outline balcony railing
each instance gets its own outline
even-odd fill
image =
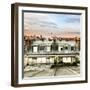
[[[79,54],[81,52],[79,51],[59,51],[61,52],[57,51],[47,52],[32,52],[30,51],[25,54],[34,55],[55,55],[59,54],[57,55],[62,54]]]

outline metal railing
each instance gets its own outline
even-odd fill
[[[49,54],[47,55],[56,54],[56,55],[59,54],[79,54],[81,52],[79,51],[59,51],[61,52],[57,51],[45,52],[29,52],[31,51],[27,52],[26,54],[35,55],[42,55]]]

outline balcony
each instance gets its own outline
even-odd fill
[[[26,53],[28,56],[57,56],[55,55],[64,56],[72,56],[79,55],[80,51],[64,51],[58,52],[60,51],[47,52],[30,52],[30,51]]]

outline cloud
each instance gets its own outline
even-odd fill
[[[26,30],[30,30],[30,32],[37,34],[44,33],[42,34],[46,34],[49,33],[47,34],[54,33],[69,32],[80,32],[80,15],[63,14],[52,14],[44,13],[46,14],[42,13],[26,13],[25,11],[24,16],[24,29]]]
[[[80,23],[80,15],[76,16],[78,15],[72,15],[70,16],[71,15],[67,16],[67,18],[65,20],[66,23]]]

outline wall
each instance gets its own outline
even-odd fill
[[[89,6],[89,10],[90,8],[89,3],[90,0],[1,0],[0,3],[0,90],[16,90],[16,89],[20,90],[24,90],[24,89],[28,90],[32,89],[30,90],[37,90],[35,89],[44,90],[73,90],[71,89],[76,90],[88,90],[90,87],[90,78],[89,79],[89,83],[85,84],[79,84],[63,85],[47,86],[32,87],[30,88],[31,87],[18,88],[14,88],[10,86],[11,70],[10,71],[11,67],[10,65],[11,63],[11,39],[10,41],[11,35],[10,37],[11,33],[11,20],[10,22],[11,16],[11,9],[10,7],[11,3],[18,2],[34,3],[52,4],[56,4],[69,5],[86,6]],[[89,41],[88,46],[90,46],[90,41],[88,40]],[[90,70],[88,73],[90,77],[90,72]],[[88,34],[90,34],[90,31],[88,31]],[[90,15],[90,11],[89,13],[88,17]],[[90,35],[88,35],[89,37],[87,38],[90,38]],[[90,68],[90,65],[87,67]],[[89,49],[88,52],[90,53]],[[90,23],[90,21],[89,21],[88,23]],[[89,64],[90,62],[90,61],[88,62]],[[88,28],[90,28],[89,26]],[[90,17],[89,19],[90,20]],[[89,58],[90,60],[90,57]]]

